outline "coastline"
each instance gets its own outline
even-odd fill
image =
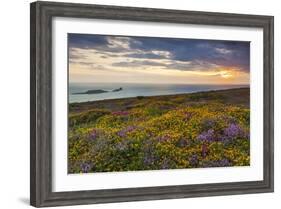
[[[129,98],[139,96],[146,96],[144,97],[156,96],[175,95],[193,93],[207,91],[224,90],[229,89],[244,88],[248,88],[249,85],[199,85],[193,85],[185,84],[187,85],[177,84],[141,84],[81,84],[79,85],[69,85],[68,90],[68,99],[69,103],[79,103],[84,102],[99,101],[113,99]],[[119,87],[123,87],[121,91],[111,91],[114,89],[121,88]]]
[[[227,103],[238,104],[242,104],[248,107],[249,107],[250,101],[249,102],[250,96],[250,90],[249,86],[244,88],[236,88],[217,90],[203,91],[187,93],[168,95],[146,96],[139,96],[123,98],[109,99],[93,101],[81,102],[69,103],[69,110],[70,112],[75,109],[77,109],[73,107],[82,107],[81,111],[88,109],[94,108],[97,106],[99,107],[100,105],[114,103],[118,103],[127,101],[128,102],[133,102],[136,100],[157,100],[164,101],[167,99],[177,98],[182,97],[203,97],[209,94],[220,97],[219,99],[223,100],[227,100],[227,97],[231,97],[231,101],[224,101]],[[244,96],[248,94],[248,98]],[[240,99],[243,101],[236,101]]]

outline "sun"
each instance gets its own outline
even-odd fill
[[[226,71],[221,71],[220,74],[221,77],[227,79],[231,78],[234,76],[230,73],[232,72]]]

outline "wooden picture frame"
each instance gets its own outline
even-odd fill
[[[273,16],[267,16],[235,14],[169,10],[110,6],[68,3],[40,2],[31,3],[30,18],[31,29],[30,34],[30,65],[31,63],[30,84],[31,103],[30,110],[30,132],[31,136],[30,147],[30,204],[36,207],[69,205],[133,201],[210,196],[273,192],[274,188],[274,177],[273,134],[274,123],[273,116],[274,100],[273,83],[274,79],[273,74],[273,45]],[[118,20],[189,24],[224,26],[235,26],[252,28],[255,27],[263,29],[263,63],[264,83],[263,95],[264,107],[264,121],[263,152],[264,156],[263,167],[263,181],[255,181],[185,185],[115,189],[94,190],[65,192],[53,192],[52,189],[52,110],[52,97],[54,90],[52,86],[52,19],[55,17]]]

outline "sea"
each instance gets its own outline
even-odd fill
[[[237,88],[249,87],[249,85],[221,85],[183,84],[151,84],[129,83],[69,83],[69,103],[85,102],[90,101],[97,101],[110,99],[127,98],[141,96],[149,96],[170,95],[199,92],[205,91],[216,90],[230,89]],[[82,93],[89,90],[103,90],[108,92],[96,94],[76,94],[78,93]],[[112,90],[122,88],[121,91],[112,92]]]

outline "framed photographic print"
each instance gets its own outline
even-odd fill
[[[36,207],[178,198],[272,192],[274,187],[273,160],[273,16],[265,16],[155,9],[49,2],[33,2],[31,6],[31,172],[31,204]]]

